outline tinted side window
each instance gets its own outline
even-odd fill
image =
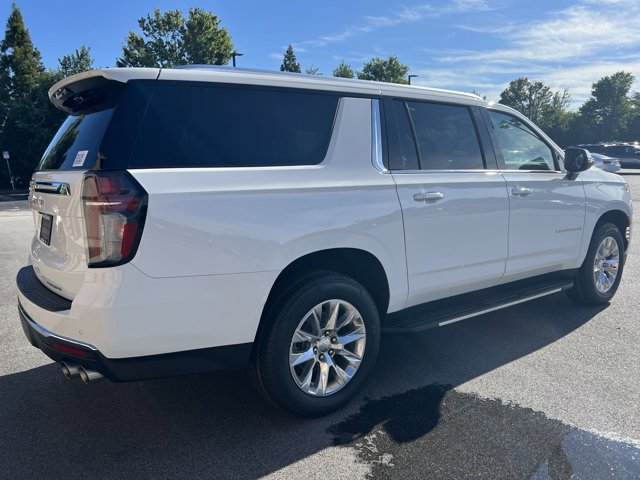
[[[555,170],[554,156],[551,148],[538,137],[529,127],[513,116],[495,111],[488,111],[491,120],[494,132],[497,138],[504,162],[503,168],[510,170]]]
[[[611,146],[607,147],[607,153],[613,156],[623,155],[625,152],[625,147],[617,146]]]
[[[40,170],[77,168],[82,169],[88,169],[93,167],[99,155],[99,146],[113,113],[114,109],[110,108],[102,111],[85,115],[69,116],[62,125],[52,140],[40,161],[36,169]]]
[[[326,156],[339,96],[330,94],[217,85],[170,85],[158,85],[153,95],[130,161],[132,168],[177,167],[225,167],[307,165],[320,163]]]
[[[607,152],[607,148],[603,146],[595,145],[587,145],[583,147],[587,149],[591,152],[604,154]]]
[[[388,123],[390,131],[388,136],[389,156],[389,168],[392,170],[419,170],[419,165],[417,152],[412,129],[404,101],[398,100],[393,100],[386,103],[392,117],[391,121]]]
[[[421,164],[423,170],[478,169],[484,169],[484,163],[474,123],[472,119],[470,110],[466,107],[422,102],[407,102],[417,141]]]

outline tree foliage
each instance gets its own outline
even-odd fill
[[[13,177],[19,177],[21,184],[26,184],[37,162],[65,116],[51,104],[48,98],[48,91],[51,86],[65,76],[88,69],[92,62],[86,46],[60,59],[60,69],[45,71],[39,52],[34,46],[19,9],[14,4],[7,22],[4,38],[0,44],[0,149],[10,151]],[[0,188],[6,188],[10,183],[4,160],[0,164]]]
[[[520,77],[510,82],[508,86],[500,95],[499,103],[509,106],[521,112],[553,137],[557,139],[561,138],[564,142],[571,117],[569,110],[571,98],[568,90],[554,91],[547,85],[540,81],[531,81],[525,77]]]
[[[333,77],[350,78],[354,78],[355,76],[354,72],[350,65],[346,64],[343,59],[340,64],[333,70]]]
[[[319,68],[314,66],[313,64],[305,69],[305,74],[310,75],[322,75],[322,73],[320,73]]]
[[[634,107],[635,97],[630,97],[629,93],[635,79],[634,75],[628,72],[620,71],[610,76],[606,76],[592,84],[592,96],[580,109],[580,113],[585,119],[587,123],[597,134],[601,139],[610,140],[624,137],[628,123],[633,120],[633,114],[638,111]]]
[[[40,53],[34,46],[29,33],[24,23],[22,14],[14,2],[6,27],[5,34],[0,46],[0,123],[6,116],[8,107],[12,99],[19,98],[27,94],[37,83],[39,74],[44,71]]]
[[[72,53],[64,56],[58,60],[60,73],[63,78],[74,74],[83,72],[92,69],[93,61],[90,54],[90,49],[83,45],[79,49],[77,49]]]
[[[640,92],[635,92],[631,99],[631,110],[629,122],[627,126],[627,132],[626,139],[634,141],[640,141]]]
[[[399,62],[398,58],[394,54],[385,60],[375,56],[370,62],[366,63],[361,71],[357,73],[358,78],[364,80],[369,80],[392,83],[407,84],[408,82],[406,77],[410,67]]]
[[[280,71],[285,72],[301,73],[301,68],[298,62],[292,46],[293,45],[289,44],[285,52],[282,63],[280,67]]]
[[[163,13],[157,7],[150,16],[140,18],[138,22],[142,35],[130,30],[122,49],[122,56],[116,60],[116,65],[120,67],[170,67],[186,64],[205,64],[224,65],[229,62],[233,48],[231,38],[227,30],[220,26],[220,19],[212,13],[199,8],[190,8],[186,18],[180,10],[170,10]]]

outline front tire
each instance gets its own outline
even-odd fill
[[[622,235],[618,228],[610,223],[604,223],[594,233],[585,259],[576,276],[574,288],[568,291],[569,296],[579,303],[590,305],[601,305],[609,302],[616,293],[622,276],[624,264],[624,245]]]
[[[255,357],[252,367],[255,382],[262,395],[271,403],[293,415],[303,417],[318,417],[335,411],[351,400],[361,388],[374,365],[379,350],[380,334],[380,322],[377,306],[368,291],[354,279],[340,273],[320,273],[309,277],[290,290],[276,305],[257,341]]]

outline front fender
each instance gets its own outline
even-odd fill
[[[599,220],[609,212],[618,211],[626,214],[630,227],[632,222],[633,206],[629,188],[622,177],[602,171],[596,171],[592,169],[581,175],[586,193],[586,210],[584,236],[576,267],[580,266],[583,262],[596,226]]]

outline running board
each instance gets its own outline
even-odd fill
[[[421,305],[390,314],[386,318],[382,326],[383,332],[404,333],[417,332],[447,325],[550,295],[572,288],[573,284],[572,276],[562,275],[545,276],[498,286],[467,294],[459,295]]]

